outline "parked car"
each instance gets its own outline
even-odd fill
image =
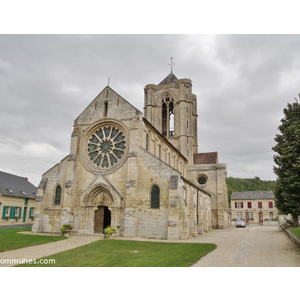
[[[243,219],[239,219],[238,221],[237,219],[236,226],[237,227],[244,227],[245,229],[246,225],[246,221]]]

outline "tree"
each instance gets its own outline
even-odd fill
[[[275,187],[275,197],[276,207],[285,214],[291,214],[293,217],[293,226],[299,226],[298,215],[300,215],[300,105],[296,98],[293,104],[288,103],[286,108],[283,110],[285,117],[281,119],[281,124],[278,128],[281,133],[276,135],[275,140],[278,144],[272,148],[277,153],[274,157],[274,161],[277,166],[274,166],[274,172],[277,176],[277,179]]]

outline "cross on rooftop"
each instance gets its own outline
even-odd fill
[[[171,63],[169,64],[171,67],[171,74],[173,71],[173,65],[176,63],[173,62],[173,58],[171,55]]]

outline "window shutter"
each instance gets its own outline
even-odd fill
[[[19,218],[21,218],[21,215],[22,207],[19,207]]]
[[[2,219],[5,219],[6,210],[6,206],[3,207]]]
[[[13,217],[13,207],[10,207],[10,216],[9,214],[10,217],[8,218],[12,219]]]
[[[235,202],[235,208],[237,208],[237,202]]]
[[[241,202],[241,208],[243,208],[243,202]]]

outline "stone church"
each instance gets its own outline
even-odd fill
[[[70,224],[74,233],[86,235],[103,234],[103,229],[109,225],[117,229],[120,236],[165,239],[187,239],[215,228],[227,228],[229,224],[228,198],[226,182],[226,165],[218,162],[218,152],[198,153],[197,97],[192,92],[192,81],[188,79],[178,79],[172,72],[158,84],[147,84],[144,90],[144,114],[107,85],[102,91],[76,119],[71,137],[70,154],[44,174],[38,188],[33,232],[60,232],[61,225]]]

